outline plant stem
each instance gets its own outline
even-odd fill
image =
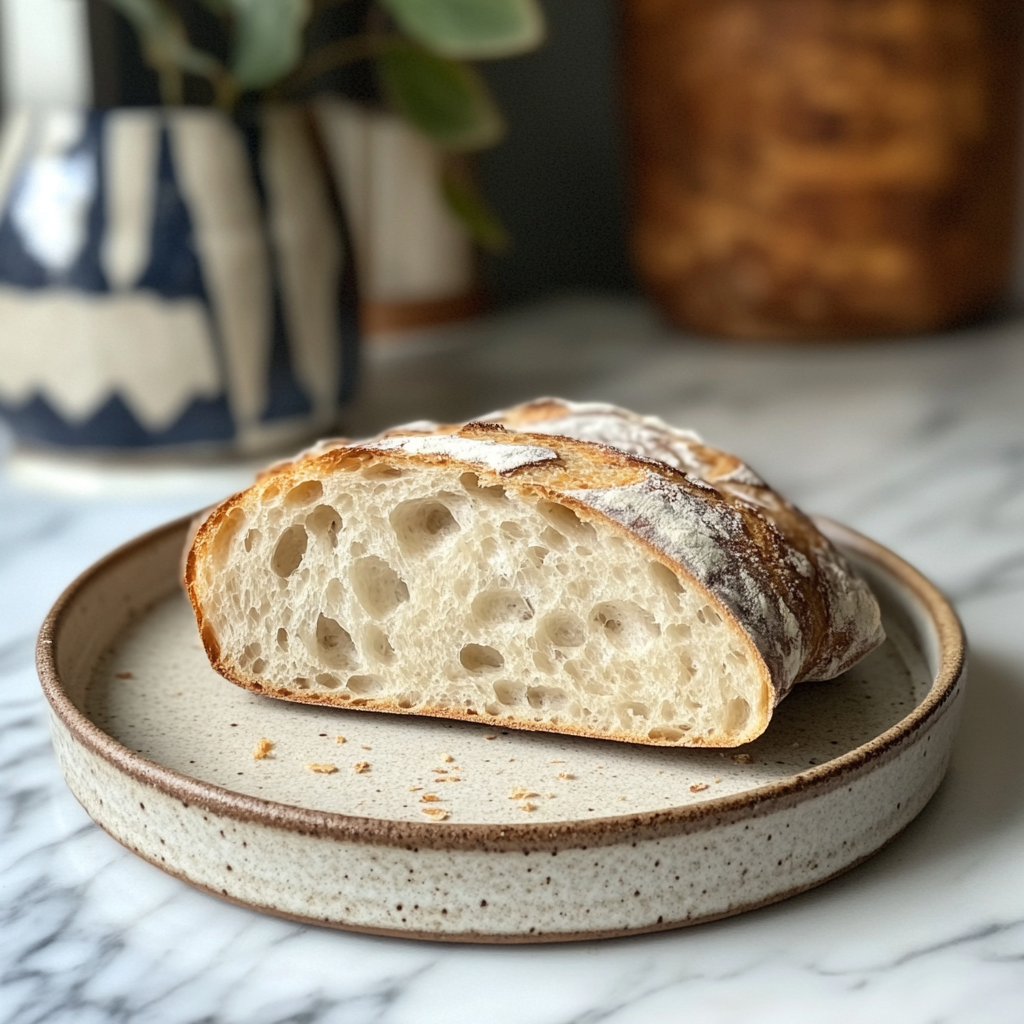
[[[162,104],[168,106],[177,106],[183,104],[184,96],[183,76],[179,68],[170,63],[162,63],[157,67],[158,85]]]
[[[338,39],[310,53],[297,70],[280,83],[275,91],[288,92],[296,91],[331,70],[375,56],[383,47],[385,40],[379,37],[367,35],[358,35]]]

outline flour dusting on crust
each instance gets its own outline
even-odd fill
[[[385,451],[400,450],[412,455],[439,455],[485,467],[503,475],[533,465],[558,459],[558,453],[549,448],[533,445],[511,444],[498,444],[488,441],[451,435],[431,435],[422,436],[394,437],[364,444],[366,450]]]

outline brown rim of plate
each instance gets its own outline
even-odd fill
[[[866,744],[789,779],[696,804],[655,811],[554,823],[468,824],[385,820],[309,809],[245,795],[195,779],[150,761],[119,743],[75,707],[63,687],[56,668],[57,641],[66,613],[83,590],[111,567],[153,543],[180,532],[183,539],[193,517],[186,516],[148,532],[113,550],[77,577],[62,593],[44,620],[37,642],[36,664],[43,691],[55,715],[77,741],[127,775],[189,805],[193,804],[233,819],[310,835],[373,845],[450,850],[495,851],[605,846],[620,841],[624,832],[635,842],[700,831],[792,806],[813,795],[825,793],[890,760],[914,735],[930,724],[951,697],[962,674],[965,657],[965,638],[955,611],[936,587],[900,557],[848,527],[820,517],[815,521],[833,541],[881,567],[902,584],[922,603],[936,631],[940,666],[926,698],[898,723]]]

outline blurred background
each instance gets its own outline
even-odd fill
[[[549,30],[545,44],[533,52],[481,65],[482,71],[505,113],[509,128],[507,136],[478,159],[481,185],[511,229],[515,244],[499,258],[487,257],[485,275],[493,297],[502,304],[568,291],[637,292],[638,286],[627,255],[625,144],[620,76],[619,5],[615,0],[549,0],[544,7]],[[142,105],[159,102],[155,73],[146,65],[129,23],[100,0],[4,0],[3,93],[6,106],[23,102],[65,102],[88,98],[99,106]],[[1013,296],[1024,297],[1024,259],[1016,258]],[[358,91],[360,84],[336,75],[325,86]]]
[[[643,0],[487,0],[478,5],[357,0],[1,0],[2,101],[6,113],[0,158],[0,407],[21,448],[42,452],[259,456],[351,423],[359,343],[422,341],[424,329],[495,330],[493,316],[569,297],[640,314],[676,338],[819,345],[918,336],[1006,320],[1024,293],[1019,223],[1022,11],[997,0],[704,0],[675,4]],[[468,415],[478,403],[468,398],[449,410]]]
[[[529,53],[480,65],[508,121],[507,137],[479,157],[480,184],[510,228],[515,242],[500,258],[487,257],[485,273],[492,295],[503,304],[571,290],[631,291],[636,287],[627,259],[623,149],[616,35],[616,4],[611,0],[554,0],[545,6],[549,34],[544,45]],[[3,93],[6,108],[26,102],[93,102],[100,107],[149,105],[160,102],[156,73],[145,63],[130,23],[102,0],[4,0]],[[365,67],[352,74],[335,74],[318,83],[323,87],[364,95],[372,89]],[[361,13],[354,2],[338,6],[348,22],[356,22]]]

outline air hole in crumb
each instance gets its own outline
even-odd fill
[[[499,702],[504,705],[509,706],[522,702],[525,696],[526,689],[523,684],[509,680],[499,680],[492,685],[496,696]]]
[[[387,635],[380,629],[373,625],[368,625],[364,631],[364,650],[369,656],[382,663],[388,663],[394,659],[395,651]]]
[[[275,481],[264,488],[260,495],[261,504],[267,505],[266,504],[276,498],[280,490],[279,484]]]
[[[380,692],[384,689],[385,685],[384,681],[381,677],[374,675],[354,675],[349,678],[347,684],[347,688],[354,693],[363,696],[371,696]]]
[[[402,476],[402,471],[397,467],[387,463],[379,462],[367,466],[363,471],[362,475],[368,479],[396,479]]]
[[[469,671],[474,673],[501,668],[504,664],[504,657],[493,647],[475,644],[467,644],[460,651],[459,658],[462,665]]]
[[[244,545],[243,545],[246,552],[251,552],[254,545],[258,542],[262,535],[260,530],[254,528],[249,530],[245,536]]]
[[[305,677],[295,677],[292,682],[293,687],[299,689],[308,689],[309,685],[309,680]]]
[[[487,536],[480,543],[479,555],[476,560],[479,567],[485,571],[488,571],[495,559],[499,549],[495,537]]]
[[[389,517],[400,547],[406,555],[423,554],[442,542],[444,538],[458,532],[460,527],[448,507],[438,501],[427,499],[416,499],[402,502],[394,508]]]
[[[317,480],[309,480],[298,484],[289,490],[284,499],[284,505],[291,507],[301,507],[319,499],[323,494],[323,485]]]
[[[460,475],[460,482],[464,488],[470,495],[494,501],[500,501],[506,499],[506,491],[499,485],[480,485],[478,476],[470,471]]]
[[[686,623],[675,623],[667,626],[665,630],[666,637],[675,642],[680,642],[690,639],[692,635],[691,627]]]
[[[697,617],[700,621],[712,626],[717,627],[721,625],[723,621],[720,615],[713,609],[709,606],[705,604],[697,613]]]
[[[549,548],[553,548],[557,551],[563,551],[567,547],[567,543],[566,539],[562,533],[552,527],[548,526],[540,533],[539,537]]]
[[[321,673],[316,675],[315,680],[316,684],[322,687],[330,689],[335,689],[341,685],[341,681],[335,675],[328,673]]]
[[[402,603],[409,599],[409,591],[407,585],[387,562],[377,556],[368,556],[358,560],[350,567],[349,574],[353,591],[365,611],[374,618],[381,618],[388,616]]]
[[[647,719],[651,717],[651,709],[643,703],[626,701],[617,705],[616,709],[620,722],[625,729],[634,729],[633,718]]]
[[[589,617],[592,627],[599,631],[617,648],[636,648],[644,645],[659,633],[659,628],[650,613],[632,601],[612,601],[599,603],[592,609]]]
[[[500,524],[500,528],[501,532],[514,539],[522,539],[525,535],[524,530],[516,523],[509,521],[505,521]]]
[[[727,732],[736,732],[742,730],[749,720],[751,709],[747,700],[737,697],[727,702],[724,726]]]
[[[346,591],[340,580],[336,578],[332,578],[328,582],[324,592],[324,607],[340,608],[344,600]]]
[[[228,557],[233,540],[245,525],[246,519],[242,510],[236,507],[229,512],[215,534],[211,545],[214,564],[218,569],[224,565]]]
[[[546,616],[541,620],[538,632],[541,637],[557,647],[575,647],[582,646],[586,639],[586,629],[582,621],[570,612],[555,612]]]
[[[516,591],[495,589],[482,592],[472,602],[472,614],[482,624],[492,624],[522,622],[528,621],[534,617],[534,611],[529,601]]]
[[[316,507],[309,515],[306,520],[306,525],[315,535],[325,538],[332,547],[336,546],[338,534],[343,525],[341,515],[331,505],[321,504]]]
[[[579,540],[586,538],[594,538],[596,533],[592,525],[581,520],[573,510],[559,503],[548,501],[540,501],[536,506],[539,513],[564,536]]]
[[[650,562],[650,573],[652,578],[664,592],[674,610],[679,608],[679,596],[683,591],[683,587],[675,573],[660,562]]]
[[[282,649],[287,649],[289,638],[287,630],[282,627],[278,629],[276,638],[278,646]]]
[[[266,662],[261,658],[257,658],[253,663],[251,667],[251,672],[255,675],[262,675],[266,666]]]
[[[676,742],[682,739],[685,734],[685,729],[674,727],[663,726],[651,729],[648,733],[648,737],[653,740],[659,741]]]
[[[271,559],[271,568],[280,577],[287,578],[293,574],[301,562],[307,548],[308,538],[305,528],[298,523],[287,528],[282,534],[277,543]]]
[[[352,669],[357,663],[357,651],[349,633],[334,620],[321,614],[318,618],[316,630],[316,639],[321,658],[329,666],[341,669]]]
[[[529,546],[528,553],[531,563],[538,568],[543,564],[545,559],[549,553],[549,549],[538,546]]]
[[[414,707],[422,702],[422,694],[418,691],[412,691],[401,694],[397,700],[398,706],[403,709],[409,709]]]
[[[554,711],[563,708],[568,701],[568,696],[565,691],[557,687],[539,685],[528,687],[526,691],[527,700],[531,707],[538,710]]]
[[[537,651],[533,653],[533,660],[535,665],[539,670],[548,674],[553,674],[555,671],[555,667],[550,658],[543,652]]]

